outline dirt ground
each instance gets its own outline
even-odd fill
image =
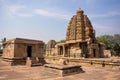
[[[61,77],[55,74],[54,73],[54,72],[49,71],[45,68],[42,66],[33,67],[23,66],[10,66],[6,64],[4,64],[1,60],[0,63],[0,80],[120,80],[120,70],[115,70],[107,69],[96,67],[86,67],[82,66],[82,67],[85,72],[83,73],[76,74],[67,76]]]

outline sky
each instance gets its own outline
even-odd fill
[[[20,38],[26,38],[30,39],[43,40],[45,43],[52,39],[56,40],[57,41],[64,39],[65,39],[66,35],[66,31],[69,21],[74,14],[75,16],[77,8],[80,8],[85,11],[84,12],[89,18],[90,19],[94,29],[96,30],[96,36],[98,36],[106,34],[112,35],[116,34],[120,34],[120,0],[0,0],[0,39],[2,39],[5,37],[8,39],[19,37]]]

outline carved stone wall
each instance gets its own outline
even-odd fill
[[[90,21],[86,15],[84,15],[84,11],[80,9],[78,9],[76,13],[77,14],[73,16],[70,21],[68,25],[67,31],[66,34],[66,40],[69,41],[73,40],[77,40],[81,41],[86,40],[86,41],[91,38],[95,38],[95,31],[92,26]]]
[[[83,57],[87,58],[92,57],[92,58],[94,57],[98,58],[96,57],[103,57],[102,54],[103,56],[103,52],[102,45],[98,42],[96,41],[95,34],[95,30],[94,30],[92,25],[88,17],[86,16],[88,15],[84,15],[84,11],[80,9],[78,9],[76,13],[77,14],[73,16],[70,21],[67,28],[66,35],[66,42],[64,43],[60,43],[53,46],[57,46],[55,47],[50,51],[53,53],[55,53],[55,57],[57,55],[64,57],[72,57],[76,58]],[[49,49],[48,51],[45,52],[48,53]],[[54,51],[56,52],[53,52]]]

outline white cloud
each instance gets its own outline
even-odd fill
[[[60,13],[54,10],[55,11],[51,11],[43,9],[34,9],[30,11],[32,12],[29,13],[25,11],[27,8],[26,6],[22,5],[10,5],[12,6],[7,6],[8,12],[8,13],[13,15],[26,17],[38,15],[37,16],[41,15],[40,16],[54,17],[52,18],[64,19],[68,20],[71,16],[72,15],[63,14],[64,12],[63,10],[63,13]]]
[[[11,5],[13,6],[8,6],[9,11],[14,14],[16,14],[16,12],[27,7],[23,6],[24,5]]]
[[[33,16],[33,14],[22,13],[18,13],[15,15],[19,16],[28,17]]]
[[[116,11],[114,11],[106,13],[98,14],[91,15],[91,17],[95,18],[104,17],[111,17],[116,16],[120,16],[120,12]]]
[[[67,15],[55,12],[56,11],[50,11],[42,9],[36,9],[35,8],[34,13],[42,16],[47,16],[57,18],[63,19],[67,19],[67,21],[70,17],[70,15]]]
[[[30,13],[24,13],[20,11],[22,11],[27,8],[25,7],[27,6],[21,5],[14,5],[6,7],[8,8],[8,12],[13,15],[20,16],[34,16]]]
[[[45,16],[53,16],[51,13],[45,10],[41,9],[36,9],[35,8],[34,13],[37,14]]]

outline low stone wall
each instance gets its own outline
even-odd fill
[[[34,66],[44,65],[47,62],[44,60],[44,58],[36,58],[36,57],[32,57],[31,60],[27,60],[27,58],[25,57],[24,58],[19,57],[19,58],[3,58],[3,57],[0,57],[0,60],[9,65],[8,65],[15,66],[15,65],[26,65],[27,61],[28,61],[29,64],[31,62],[32,65]],[[29,62],[29,61],[31,61]]]
[[[71,64],[84,66],[88,66],[99,67],[113,69],[114,68],[115,69],[119,69],[120,71],[120,60],[115,61],[108,59],[104,58],[104,59],[97,58],[99,59],[90,58],[92,59],[88,58],[82,59],[83,58],[79,59],[72,58],[60,57],[56,57],[50,56],[52,57],[45,57],[46,62],[51,63],[58,63],[59,59],[63,58],[61,59],[67,59],[67,64]]]

